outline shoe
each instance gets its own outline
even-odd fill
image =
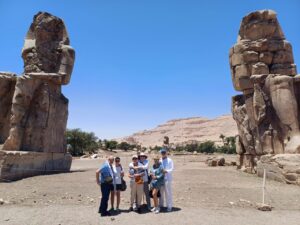
[[[111,207],[109,211],[114,211],[114,207]]]
[[[130,206],[129,211],[133,211],[133,207],[131,207]]]
[[[149,211],[154,212],[156,209],[156,207],[154,207]]]
[[[156,214],[157,214],[161,211],[160,210],[159,208],[155,208],[157,209],[153,212]]]
[[[148,211],[151,211],[151,206],[149,206],[147,207]]]
[[[137,209],[137,213],[141,214],[141,212],[142,212],[140,207],[138,208]]]
[[[167,212],[171,212],[172,210],[172,208],[167,208]]]
[[[101,217],[110,216],[111,216],[111,213],[109,212],[104,212],[106,213],[101,213]]]
[[[115,211],[120,212],[120,209],[118,208],[115,209],[117,210]]]

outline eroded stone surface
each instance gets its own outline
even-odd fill
[[[0,182],[8,182],[21,179],[27,177],[46,174],[53,173],[58,173],[65,172],[69,171],[71,166],[72,160],[72,156],[68,153],[49,153],[39,152],[17,151],[4,151],[0,150]]]
[[[230,62],[233,85],[237,91],[243,91],[242,95],[232,97],[232,109],[233,117],[236,121],[239,133],[237,153],[240,155],[240,167],[248,167],[251,171],[255,168],[256,162],[263,155],[267,154],[300,153],[299,107],[300,88],[298,76],[295,76],[297,71],[295,66],[291,44],[287,41],[280,26],[275,12],[271,10],[264,10],[251,13],[243,18],[240,29],[237,43],[230,50]]]
[[[263,176],[264,170],[266,170],[266,176],[267,178],[281,182],[300,185],[300,154],[279,154],[275,155],[265,155],[261,157],[257,164],[257,172],[258,176]]]
[[[47,13],[41,12],[34,16],[34,19],[27,34],[22,52],[22,56],[24,60],[24,74],[16,79],[16,83],[14,93],[12,100],[10,124],[10,129],[9,134],[3,146],[3,150],[19,150],[45,152],[65,152],[65,145],[64,134],[66,127],[68,112],[68,101],[61,92],[61,86],[69,82],[74,62],[75,52],[69,45],[69,38],[63,21],[59,18]]]
[[[75,52],[71,46],[64,22],[59,18],[45,12],[40,12],[34,16],[33,21],[26,36],[24,46],[22,50],[22,57],[24,61],[24,71],[21,76],[17,76],[11,73],[0,73],[0,144],[3,144],[2,149],[13,151],[25,151],[36,152],[32,155],[24,154],[17,154],[17,158],[9,154],[9,161],[12,167],[18,166],[26,168],[31,166],[35,169],[46,171],[48,167],[43,168],[44,164],[50,162],[50,155],[54,157],[54,152],[58,158],[51,161],[54,163],[60,160],[67,163],[65,168],[70,168],[69,161],[64,159],[66,151],[66,141],[64,137],[68,115],[68,100],[61,92],[61,86],[68,84],[70,80],[75,58]],[[27,173],[23,175],[14,170],[10,170],[5,176],[9,173],[11,180],[15,176],[16,180],[34,173]],[[8,154],[0,154],[0,165],[1,171],[0,178],[4,173],[3,166],[8,167],[2,163],[8,158]],[[40,151],[42,154],[35,154]]]

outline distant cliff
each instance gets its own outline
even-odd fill
[[[213,119],[209,119],[200,117],[196,117],[170,120],[164,124],[160,125],[153,129],[138,132],[126,137],[114,139],[118,141],[118,142],[125,141],[132,144],[140,144],[146,147],[158,145],[156,146],[162,146],[164,136],[168,136],[170,139],[170,143],[177,144],[183,144],[190,143],[194,141],[203,142],[208,140],[213,141],[217,144],[221,144],[220,133],[227,137],[228,136],[234,136],[238,133],[235,121],[232,119],[232,115],[225,115]]]

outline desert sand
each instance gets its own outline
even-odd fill
[[[262,179],[254,175],[243,173],[232,166],[220,167],[208,167],[205,163],[208,155],[192,155],[184,156],[172,156],[175,165],[173,189],[174,193],[174,211],[170,213],[164,212],[159,214],[147,213],[140,214],[126,211],[129,207],[129,190],[122,193],[121,214],[110,217],[100,217],[97,212],[100,199],[100,191],[95,181],[95,170],[105,159],[74,159],[71,172],[67,173],[39,176],[33,177],[10,183],[0,183],[0,198],[7,202],[0,206],[0,224],[15,225],[27,225],[92,224],[116,224],[147,225],[158,224],[165,225],[176,224],[181,225],[185,224],[226,225],[247,225],[251,224],[262,225],[280,225],[284,224],[293,225],[299,224],[300,218],[300,190],[298,186],[284,184],[273,181],[267,181],[266,202],[274,207],[271,212],[258,211],[255,207],[255,202],[261,202],[262,196],[261,192]],[[123,166],[127,168],[132,153],[121,153]],[[236,155],[228,156],[224,156],[229,161],[236,159]]]

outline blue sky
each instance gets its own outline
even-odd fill
[[[34,15],[39,11],[47,11],[62,18],[66,24],[72,44],[76,51],[76,60],[71,83],[63,88],[63,94],[70,99],[68,127],[81,129],[94,132],[101,138],[110,138],[127,135],[137,131],[150,128],[171,119],[195,116],[213,117],[230,113],[231,96],[235,94],[231,81],[228,58],[229,49],[236,41],[240,23],[243,16],[252,11],[263,9],[274,9],[278,14],[279,21],[287,38],[293,45],[295,62],[300,63],[300,0],[208,0],[114,0],[38,0],[0,0],[0,70],[22,73],[23,65],[21,54],[24,38]]]

